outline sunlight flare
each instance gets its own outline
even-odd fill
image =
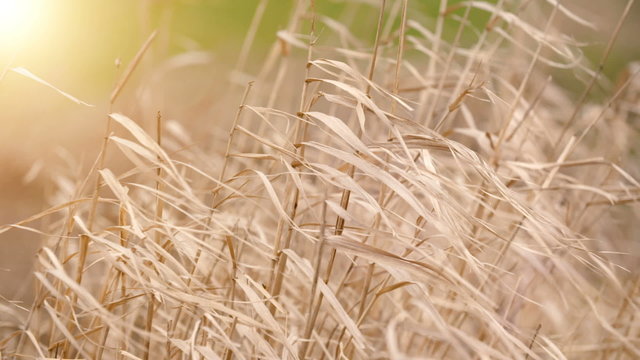
[[[3,46],[14,46],[23,41],[36,23],[41,14],[45,11],[42,0],[0,0],[0,42]]]

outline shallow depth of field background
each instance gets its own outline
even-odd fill
[[[178,120],[189,130],[198,129],[195,146],[216,146],[207,143],[208,135],[218,131],[227,131],[228,122],[222,109],[234,110],[228,103],[238,103],[240,93],[227,91],[232,75],[242,79],[243,74],[232,73],[245,35],[258,0],[109,0],[15,0],[32,5],[21,19],[2,14],[0,18],[12,20],[0,27],[0,72],[5,73],[0,83],[0,224],[13,223],[50,206],[52,189],[64,185],[55,181],[54,172],[85,174],[96,156],[103,131],[110,92],[116,80],[145,39],[156,28],[159,36],[113,109],[151,124],[157,111],[161,111],[165,118]],[[28,300],[31,288],[29,274],[35,252],[39,246],[37,236],[23,231],[13,230],[0,236],[0,295],[6,298]],[[571,9],[594,22],[600,30],[588,33],[581,29],[566,28],[567,33],[590,44],[584,48],[585,54],[596,62],[626,1],[574,0]],[[271,0],[245,68],[247,74],[258,68],[263,55],[276,38],[275,32],[287,22],[292,0]],[[626,63],[640,59],[640,4],[636,4],[621,34],[604,72],[614,82]],[[95,107],[85,107],[71,102],[44,86],[5,69],[18,66],[23,67],[61,89]],[[345,7],[345,1],[316,0],[318,11],[340,17]],[[412,0],[427,15],[438,7],[438,1]],[[194,65],[175,71],[170,71],[171,61],[192,61]],[[562,79],[570,89],[576,79]],[[181,59],[180,54],[188,52],[189,56]],[[599,96],[597,88],[592,96]]]

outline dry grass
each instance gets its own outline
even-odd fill
[[[640,193],[632,150],[637,134],[637,67],[615,87],[600,75],[602,66],[590,67],[580,56],[579,43],[556,32],[553,21],[570,21],[586,27],[590,24],[554,1],[472,1],[450,6],[442,0],[439,16],[430,22],[406,0],[356,2],[341,20],[315,13],[312,2],[300,1],[251,84],[229,84],[229,98],[241,99],[235,117],[211,119],[231,127],[228,133],[219,126],[207,146],[193,145],[189,129],[158,114],[155,129],[147,133],[135,120],[117,112],[117,96],[152,40],[152,35],[110,96],[113,106],[99,158],[84,178],[65,178],[54,207],[20,223],[0,228],[0,233],[16,228],[40,232],[48,244],[39,252],[36,299],[29,310],[4,301],[1,306],[12,319],[3,325],[2,355],[16,358],[153,359],[347,358],[622,359],[640,358],[638,243],[632,234]],[[548,75],[557,68],[584,79],[583,94],[570,94]],[[371,22],[370,39],[357,39],[345,24],[366,20]],[[252,24],[234,78],[242,78],[254,32],[258,27]],[[468,21],[474,12],[489,13],[488,21],[475,28]],[[597,104],[589,96],[596,87],[608,89],[609,97]],[[108,157],[128,166],[122,172],[106,166]],[[600,65],[604,65],[618,33],[614,30]],[[253,24],[260,22],[265,10],[258,6]],[[44,226],[29,227],[41,218]]]

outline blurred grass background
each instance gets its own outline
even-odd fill
[[[181,73],[172,79],[164,98],[167,103],[157,105],[168,116],[189,122],[178,103],[202,96],[213,101],[224,92],[228,79],[259,0],[109,0],[31,0],[38,5],[33,8],[33,24],[27,33],[3,34],[4,43],[0,45],[0,69],[18,66],[25,68],[63,90],[96,106],[91,108],[79,106],[58,95],[49,88],[8,71],[0,83],[0,224],[15,222],[45,208],[47,193],[54,185],[43,175],[24,181],[33,164],[56,162],[65,151],[80,163],[89,164],[95,157],[107,114],[109,94],[118,76],[117,62],[127,65],[143,42],[154,29],[159,29],[158,38],[135,77],[141,79],[169,57],[187,51],[205,51],[211,55],[211,64],[197,68],[196,73]],[[0,236],[0,295],[14,299],[29,282],[15,281],[28,272],[34,253],[39,246],[34,237],[23,231],[11,231]],[[567,6],[594,22],[598,30],[586,34],[584,28],[568,27],[564,28],[568,35],[589,43],[584,49],[586,57],[596,63],[626,1],[571,0]],[[294,0],[270,0],[247,64],[249,73],[259,68],[262,56],[276,39],[276,31],[285,27]],[[640,7],[636,3],[603,73],[614,80],[626,63],[640,59],[637,36],[640,32]],[[316,0],[317,12],[332,17],[349,16],[348,10],[358,1]],[[425,21],[433,20],[441,2],[433,0],[413,0],[413,10],[424,14]],[[116,105],[115,111],[142,109],[135,104],[136,81],[129,85],[121,103]],[[361,38],[373,38],[373,34],[367,34],[368,24],[352,29]],[[476,12],[471,17],[471,22],[478,25],[487,21],[487,14]],[[449,28],[453,30],[457,24],[451,23]],[[369,19],[375,22],[375,13]],[[449,1],[450,5],[461,1]],[[145,116],[153,117],[153,111]]]

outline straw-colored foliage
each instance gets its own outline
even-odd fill
[[[146,43],[112,94],[113,111],[99,157],[84,178],[65,180],[76,186],[61,189],[53,208],[0,231],[34,230],[48,240],[38,256],[36,296],[31,309],[2,305],[14,321],[0,345],[3,356],[52,358],[117,359],[232,359],[273,358],[296,359],[382,358],[485,359],[640,359],[639,284],[638,247],[628,229],[638,213],[639,184],[635,178],[633,143],[637,138],[637,67],[616,86],[583,58],[579,41],[559,33],[555,25],[566,22],[589,30],[590,24],[556,0],[440,2],[439,14],[426,14],[420,1],[354,1],[341,17],[331,18],[316,12],[312,2],[300,0],[269,54],[260,57],[261,71],[246,71],[252,53],[245,49],[232,79],[252,78],[253,82],[231,81],[227,90],[238,106],[226,102],[235,115],[214,114],[208,126],[216,128],[207,145],[190,140],[190,127],[158,115],[157,129],[143,129],[138,118],[118,112],[117,97],[153,39]],[[566,73],[583,90],[575,95],[548,74]],[[605,89],[608,95],[596,102],[593,91]],[[32,228],[33,220],[47,219],[45,227]],[[257,26],[252,26],[244,47],[248,48]],[[118,159],[120,166],[111,169],[105,159]],[[259,23],[264,9],[258,8],[253,24]],[[618,33],[612,29],[610,46]],[[601,57],[606,65],[609,49]]]

